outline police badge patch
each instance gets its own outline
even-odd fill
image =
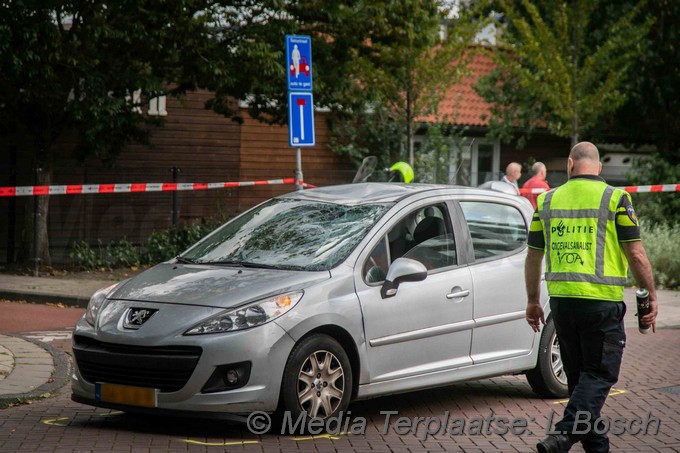
[[[633,207],[631,206],[627,206],[626,211],[627,209],[627,214],[629,218],[634,225],[638,225],[638,220],[635,212]]]

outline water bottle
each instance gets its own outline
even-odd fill
[[[643,288],[641,288],[636,291],[637,307],[638,324],[639,332],[643,334],[649,333],[651,329],[651,325],[642,323],[642,317],[650,313],[651,309],[649,302],[649,291]]]

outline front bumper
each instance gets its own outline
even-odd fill
[[[81,403],[129,411],[203,415],[216,414],[246,414],[255,411],[273,412],[277,408],[283,371],[288,357],[294,345],[293,339],[273,321],[254,328],[229,333],[187,336],[181,335],[195,319],[205,319],[209,311],[222,311],[214,309],[200,309],[201,313],[196,314],[196,307],[172,305],[163,307],[150,303],[134,303],[134,307],[160,308],[159,312],[141,329],[134,331],[124,330],[119,323],[114,322],[96,329],[82,319],[78,322],[74,334],[74,350],[80,342],[86,344],[92,340],[104,345],[113,345],[109,352],[111,359],[108,365],[110,372],[101,369],[96,375],[100,382],[156,388],[164,386],[158,375],[144,383],[143,375],[121,381],[126,375],[124,368],[139,366],[145,360],[164,361],[154,356],[153,351],[181,349],[200,352],[192,370],[188,370],[188,377],[177,385],[158,391],[156,408],[146,409],[98,401],[95,394],[95,382],[88,381],[84,376],[94,376],[89,368],[86,373],[79,369],[77,352],[72,380],[72,399]],[[250,377],[245,386],[232,390],[204,393],[203,388],[218,367],[239,362],[251,362]],[[159,335],[159,327],[163,325],[164,319],[184,320],[180,329],[173,333],[165,324],[165,335]],[[117,305],[115,311],[121,313],[133,303],[124,302]],[[117,362],[124,371],[114,370]],[[115,355],[119,350],[125,350],[125,355]],[[108,318],[114,320],[118,317],[109,313]],[[136,352],[139,360],[134,360]]]

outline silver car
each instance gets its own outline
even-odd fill
[[[270,199],[222,226],[181,255],[94,295],[74,331],[73,346],[76,366],[72,379],[72,399],[82,403],[115,409],[237,417],[256,411],[290,410],[293,416],[328,418],[346,410],[350,401],[511,373],[525,373],[532,388],[543,397],[566,396],[566,381],[546,298],[542,300],[548,323],[538,335],[525,322],[526,295],[523,276],[527,232],[533,209],[524,198],[488,190],[449,186],[364,183],[301,191]]]

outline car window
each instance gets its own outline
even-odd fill
[[[427,240],[417,245],[404,254],[404,257],[416,260],[422,263],[429,270],[450,266],[456,264],[456,254],[454,238],[452,234],[445,234]]]
[[[362,274],[367,283],[377,283],[385,280],[385,279],[389,265],[389,258],[386,243],[386,238],[384,237],[374,248],[369,257],[364,264]]]
[[[488,202],[460,202],[461,207],[471,235],[475,259],[478,260],[506,255],[524,247],[527,239],[527,231],[524,218],[518,209],[511,206]]]
[[[448,212],[445,204],[436,204],[415,210],[407,214],[396,224],[389,231],[374,248],[362,268],[364,279],[367,283],[376,283],[384,281],[389,265],[398,258],[405,257],[416,260],[424,264],[428,270],[436,269],[457,264],[455,243],[448,218]]]
[[[274,199],[259,206],[228,223],[186,252],[182,257],[198,263],[225,264],[237,264],[246,266],[315,271],[329,270],[345,259],[373,226],[389,208],[391,204],[364,204],[355,206],[290,199]]]

